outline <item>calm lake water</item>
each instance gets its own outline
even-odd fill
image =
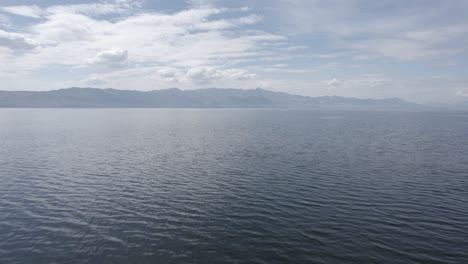
[[[408,113],[332,112],[280,110],[63,109],[0,109],[0,263],[468,263],[468,113]]]

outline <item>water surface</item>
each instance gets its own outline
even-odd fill
[[[457,113],[418,113],[326,112],[298,110],[92,109],[0,109],[0,263],[468,263],[468,115]]]

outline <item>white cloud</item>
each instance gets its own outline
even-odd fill
[[[0,47],[2,46],[8,48],[12,50],[30,50],[35,48],[39,46],[38,42],[32,39],[28,38],[21,34],[20,33],[8,32],[1,30],[0,31]]]
[[[460,97],[468,97],[468,91],[460,90],[456,92],[456,95]]]
[[[32,26],[31,30],[43,43],[47,43],[51,45],[57,45],[65,42],[84,41],[94,41],[97,34],[102,34],[101,29],[109,23],[103,21],[101,22],[80,14],[68,13],[59,13],[57,14],[53,14],[46,16],[46,21],[37,24]]]
[[[427,4],[411,1],[407,2],[387,1],[372,2],[357,0],[344,1],[336,0],[322,1],[300,0],[291,0],[281,1],[277,0],[272,10],[278,18],[271,22],[275,23],[290,35],[312,35],[328,42],[333,48],[354,52],[354,58],[363,59],[385,58],[401,61],[411,61],[453,56],[462,53],[466,53],[468,26],[466,19],[457,19],[465,16],[467,6],[465,1],[451,1],[450,3],[442,1],[431,1]]]
[[[224,69],[226,70],[221,70],[221,75],[230,79],[240,80],[251,79],[256,77],[256,74],[254,73],[250,73],[240,69]]]
[[[142,77],[148,80],[153,77],[166,82],[195,82],[194,71],[187,75],[188,70],[206,67],[216,69],[214,74],[207,70],[205,79],[218,82],[223,79],[244,80],[254,77],[255,73],[232,66],[238,63],[249,61],[254,62],[261,58],[275,57],[279,54],[264,51],[268,45],[286,40],[282,36],[258,30],[243,30],[248,26],[253,25],[262,19],[256,14],[246,14],[250,9],[241,10],[206,6],[188,9],[173,13],[160,13],[138,10],[138,2],[122,0],[116,0],[88,4],[51,6],[42,8],[42,19],[24,28],[24,42],[32,44],[32,39],[41,44],[41,48],[32,53],[28,53],[14,59],[9,57],[3,61],[8,67],[0,65],[0,72],[8,70],[27,71],[33,72],[48,68],[52,65],[60,65],[64,67],[88,69],[92,71],[103,72],[116,71],[125,66],[137,70],[146,67],[153,67],[153,71]],[[92,10],[98,9],[110,16],[103,17]],[[128,54],[131,54],[131,63],[128,62]],[[110,51],[109,47],[119,47]],[[230,15],[224,16],[228,11]]]
[[[186,78],[187,78],[196,82],[209,82],[214,79],[218,78],[219,76],[218,71],[213,68],[209,68],[202,67],[198,68],[193,68],[187,71]]]
[[[46,8],[42,8],[36,5],[27,5],[9,6],[1,7],[0,10],[4,12],[16,15],[40,19],[47,15],[62,14],[79,14],[91,16],[98,16],[114,14],[128,14],[132,12],[132,10],[141,6],[141,1],[119,0],[115,0],[111,1],[103,1],[95,3],[78,4],[58,5],[51,6]]]
[[[166,82],[179,82],[183,74],[182,70],[172,67],[161,67],[163,68],[159,68],[155,69],[155,73],[149,76],[151,77],[148,78],[161,81]]]
[[[197,68],[192,68],[188,70],[185,76],[188,80],[201,83],[208,83],[214,80],[223,78],[228,79],[238,80],[242,80],[254,78],[257,74],[249,73],[240,69],[216,69],[212,67],[195,67]]]
[[[144,12],[121,18],[114,21],[100,20],[82,14],[72,13],[56,13],[45,16],[45,20],[32,26],[31,31],[36,38],[50,48],[43,51],[51,54],[42,56],[44,60],[37,63],[62,63],[64,56],[68,63],[77,56],[73,51],[79,49],[81,54],[91,57],[90,52],[102,50],[108,47],[116,46],[126,50],[132,54],[132,60],[144,65],[153,64],[151,65],[161,64],[173,67],[197,67],[207,65],[230,63],[235,58],[245,58],[259,55],[260,43],[270,43],[283,40],[281,36],[259,31],[235,31],[236,28],[247,23],[253,23],[258,20],[256,16],[235,18],[227,20],[219,18],[215,19],[211,16],[227,11],[224,9],[208,7],[208,8],[186,10],[172,14],[167,14]],[[227,32],[225,26],[219,26],[226,22],[231,23],[228,27],[231,31]]]
[[[4,11],[5,12],[21,16],[29,17],[34,18],[40,18],[44,14],[44,10],[39,7],[35,5],[25,6],[27,5],[23,5],[19,6],[9,6],[0,8],[0,10]]]
[[[115,67],[123,67],[128,65],[128,52],[127,50],[115,49],[111,49],[109,50],[102,51],[98,53],[94,56],[94,57],[87,60],[87,64],[95,66],[114,68]]]
[[[174,68],[170,67],[165,67],[163,68],[159,70],[158,69],[158,74],[163,77],[175,77],[175,76],[177,72],[178,71]]]
[[[123,89],[133,87],[140,89],[154,89],[176,87],[187,89],[211,86],[248,88],[263,87],[275,90],[315,96],[324,94],[364,97],[379,97],[396,96],[428,100],[436,94],[441,98],[462,98],[455,93],[466,90],[466,81],[455,82],[465,77],[462,72],[465,66],[468,27],[457,1],[451,2],[455,8],[441,2],[427,4],[384,1],[372,3],[360,0],[341,1],[277,0],[271,2],[272,7],[264,8],[264,1],[250,1],[251,7],[224,7],[233,3],[221,1],[194,1],[192,6],[176,4],[165,10],[157,9],[167,4],[141,5],[142,1],[118,0],[102,0],[79,4],[63,4],[52,6],[11,6],[0,8],[0,25],[4,31],[0,31],[0,77],[13,89],[25,89],[31,85],[39,89],[76,85],[105,86]],[[443,81],[411,81],[411,75],[424,75],[428,74],[453,76]],[[439,59],[454,61],[453,65],[443,65]],[[446,14],[448,10],[457,14],[452,17]],[[401,76],[386,76],[385,72]],[[421,69],[412,71],[414,64]],[[369,71],[380,74],[366,75]],[[413,91],[427,93],[422,96]]]
[[[326,82],[327,85],[333,87],[339,86],[341,83],[338,79],[334,78]]]
[[[222,19],[214,21],[203,21],[200,23],[195,25],[196,29],[207,30],[215,30],[231,28],[240,26],[245,25],[249,25],[254,24],[260,21],[261,17],[257,15],[248,15],[250,16],[239,17],[241,18],[229,19]]]
[[[127,15],[142,5],[141,1],[119,0],[115,0],[111,1],[103,1],[95,3],[77,4],[54,5],[46,8],[42,8],[36,5],[26,5],[10,6],[0,7],[0,10],[4,12],[16,15],[34,18],[41,18],[46,15],[61,14],[65,13],[80,14],[91,16],[96,16],[116,14],[120,14]]]
[[[339,86],[344,89],[354,89],[358,87],[362,88],[371,89],[383,88],[387,88],[392,86],[392,82],[388,80],[387,77],[375,74],[367,74],[363,75],[357,76],[347,78],[342,80],[334,78],[324,82],[330,88]]]
[[[453,41],[460,37],[456,34],[435,34],[432,32],[427,31],[425,32],[406,32],[402,33],[407,37],[393,38],[386,38],[365,40],[357,42],[350,42],[348,46],[357,50],[362,53],[372,53],[379,56],[405,61],[438,57],[445,57],[465,51],[462,49],[439,44],[449,41]],[[468,32],[468,26],[465,31]]]
[[[71,13],[87,15],[92,16],[98,16],[116,14],[129,14],[133,10],[141,6],[141,1],[135,0],[114,0],[112,1],[103,1],[95,3],[78,4],[62,5],[58,5],[49,7],[45,10],[49,13],[55,14],[62,13]]]

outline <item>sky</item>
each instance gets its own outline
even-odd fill
[[[1,0],[0,8],[0,90],[50,90],[71,87],[96,87],[146,91],[171,88],[194,89],[210,87],[252,89],[259,87],[270,90],[310,96],[330,95],[363,98],[385,98],[396,97],[415,102],[451,102],[468,101],[468,0],[341,0],[225,0],[136,0],[73,1],[69,0]]]

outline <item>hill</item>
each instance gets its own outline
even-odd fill
[[[0,107],[27,107],[50,108],[277,108],[300,109],[345,110],[424,110],[425,106],[407,102],[398,98],[382,99],[362,99],[334,96],[313,97],[294,95],[286,93],[269,91],[259,88],[250,90],[236,89],[225,89],[213,88],[194,90],[181,90],[176,88],[150,91],[138,91],[73,87],[72,88],[48,91],[0,91]]]

